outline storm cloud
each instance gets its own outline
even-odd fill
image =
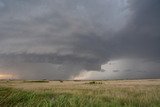
[[[153,64],[148,65],[148,61],[156,62],[156,64],[159,64],[160,58],[160,13],[159,15],[160,7],[160,1],[158,0],[119,0],[72,0],[26,0],[0,0],[0,60],[2,68],[9,71],[15,72],[20,75],[20,78],[43,79],[41,78],[56,79],[67,79],[74,75],[78,75],[82,70],[93,71],[104,71],[101,67],[104,64],[108,63],[108,61],[125,58],[139,58],[147,61],[147,65],[154,69]],[[134,69],[129,71],[134,72]],[[145,77],[143,76],[138,76],[139,77]]]

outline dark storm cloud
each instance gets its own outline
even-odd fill
[[[113,72],[120,72],[120,70],[113,70]]]
[[[127,0],[89,0],[44,0],[13,0],[0,0],[0,53],[1,63],[16,63],[13,68],[23,68],[27,69],[29,64],[33,69],[28,69],[25,74],[43,72],[43,70],[39,70],[38,66],[32,66],[36,63],[51,63],[55,66],[53,71],[51,65],[43,65],[44,71],[48,76],[52,74],[54,75],[63,74],[58,78],[67,78],[72,75],[76,74],[82,70],[92,70],[101,71],[101,65],[107,63],[109,60],[126,57],[139,57],[155,61],[160,60],[160,17],[159,10],[160,12],[159,0]],[[28,64],[22,65],[17,63],[28,63]]]
[[[127,56],[127,54],[135,56],[143,57],[149,59],[153,59],[154,61],[159,60],[160,60],[160,18],[160,12],[159,14],[160,8],[160,1],[158,0],[153,0],[155,1],[149,0],[140,0],[142,1],[134,0],[135,1],[130,0],[129,3],[130,12],[132,13],[131,17],[126,26],[126,27],[119,32],[119,37],[115,37],[115,40],[119,49],[118,53],[124,54],[124,56]]]

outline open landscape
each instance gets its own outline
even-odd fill
[[[0,83],[0,107],[160,107],[160,79],[152,79],[144,80],[146,79],[142,80],[116,80],[94,81],[81,81],[77,80],[73,81],[49,81],[45,80],[39,81],[23,81],[11,80],[13,81],[1,80]]]
[[[0,0],[0,107],[160,107],[160,0]]]

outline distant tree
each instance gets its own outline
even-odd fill
[[[63,80],[58,80],[62,83],[63,83]]]

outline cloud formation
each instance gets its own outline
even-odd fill
[[[35,75],[39,73],[45,75],[44,78],[51,78],[50,75],[56,76],[54,78],[64,78],[66,79],[73,75],[76,75],[83,70],[102,71],[100,66],[111,60],[123,58],[142,58],[148,61],[159,62],[160,60],[160,16],[159,12],[160,8],[160,4],[159,0],[152,1],[150,0],[113,0],[99,0],[101,1],[93,0],[55,0],[17,0],[0,0],[0,14],[1,12],[0,21],[0,61],[4,66],[9,63],[10,66],[13,65],[12,69],[16,69],[18,73],[22,75],[22,70],[25,75],[29,75],[31,73]],[[31,78],[39,78],[34,76]],[[33,69],[27,69],[31,67]],[[24,77],[22,78],[27,78],[28,76]]]

